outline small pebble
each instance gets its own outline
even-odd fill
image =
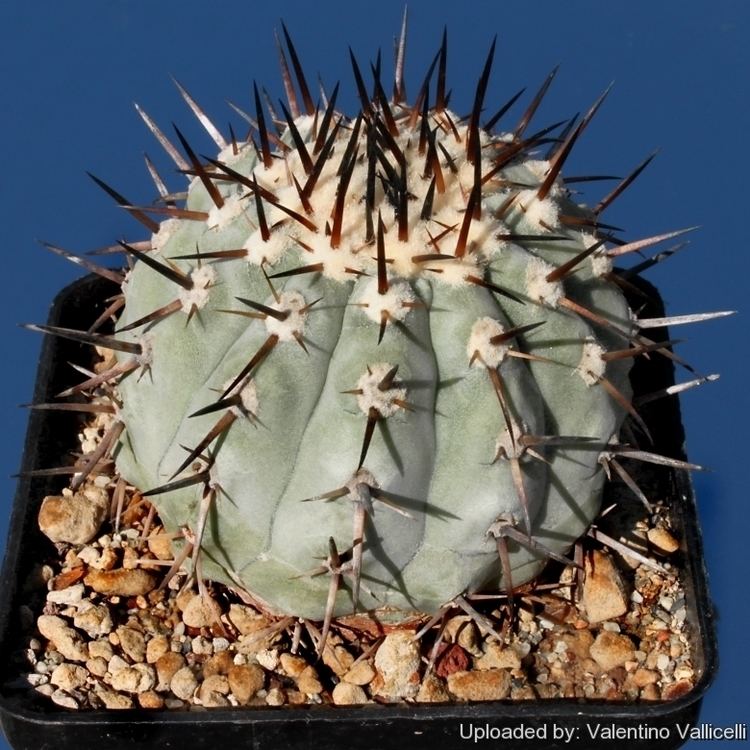
[[[332,695],[333,702],[337,705],[347,705],[362,704],[367,702],[367,696],[364,690],[360,686],[346,682],[340,682],[333,688]]]
[[[150,552],[159,560],[172,560],[173,554],[170,537],[166,533],[152,534],[149,537],[147,543]]]
[[[49,591],[46,598],[48,602],[60,605],[76,605],[81,602],[85,589],[83,584],[78,584],[59,590]]]
[[[108,640],[102,639],[89,642],[89,653],[92,658],[100,658],[104,659],[108,662],[113,657],[114,653],[112,646]]]
[[[78,708],[78,703],[75,698],[62,690],[58,689],[53,692],[50,697],[53,702],[58,705],[65,708],[76,709]]]
[[[609,556],[595,549],[585,561],[585,570],[586,574],[583,589],[582,602],[590,623],[596,623],[615,618],[625,614],[628,609],[628,600],[625,593],[625,588],[620,574]]]
[[[634,658],[635,648],[632,641],[628,636],[607,631],[601,631],[590,648],[590,653],[592,657],[603,670],[607,671],[623,665]]]
[[[130,666],[126,660],[122,658],[119,654],[115,654],[109,661],[108,666],[108,672],[113,673],[126,668]]]
[[[88,675],[87,670],[83,667],[78,665],[67,663],[63,663],[55,668],[49,680],[52,684],[61,689],[69,692],[77,689],[85,685],[87,680]]]
[[[414,641],[413,634],[409,631],[394,631],[386,636],[375,654],[374,665],[383,683],[377,686],[377,694],[389,700],[412,697],[417,694],[420,682],[419,673],[421,658],[418,642]]]
[[[470,654],[478,658],[482,656],[482,650],[478,630],[471,618],[465,615],[461,615],[450,618],[445,625],[444,636],[448,642],[457,644]]]
[[[67,622],[58,616],[48,615],[42,615],[37,620],[37,626],[40,633],[52,643],[54,647],[62,654],[64,658],[73,661],[85,662],[88,658],[88,648],[78,633],[68,626]]]
[[[331,645],[327,643],[323,653],[323,663],[331,669],[337,677],[341,678],[349,671],[354,661],[353,655],[342,645]]]
[[[213,645],[210,639],[201,636],[194,637],[191,642],[191,649],[193,653],[201,655],[211,655],[213,652]]]
[[[85,604],[80,607],[74,617],[74,626],[84,631],[90,638],[97,638],[107,634],[113,630],[113,622],[108,608],[105,604],[95,605],[89,603],[87,606]]]
[[[416,697],[416,702],[431,703],[442,703],[452,700],[451,696],[446,687],[445,681],[436,676],[434,673],[430,673],[423,679]]]
[[[369,684],[375,676],[375,670],[371,662],[367,660],[361,660],[352,666],[350,670],[343,676],[342,680],[353,685],[363,686]]]
[[[145,660],[146,648],[145,639],[142,633],[130,627],[124,626],[120,626],[116,631],[120,641],[120,646],[123,652],[134,662],[142,662]]]
[[[323,688],[321,683],[318,678],[317,672],[313,666],[307,666],[296,679],[296,683],[299,691],[307,695],[316,695],[322,692]]]
[[[509,695],[511,687],[511,680],[510,673],[503,669],[490,669],[490,670],[470,672],[457,672],[448,676],[447,680],[448,688],[453,695],[462,700],[480,701],[485,700],[502,700]]]
[[[209,598],[196,593],[187,602],[183,608],[182,615],[183,622],[189,627],[196,628],[208,627],[213,623],[219,621],[220,611],[216,602]]]
[[[133,702],[130,697],[108,689],[101,685],[95,686],[95,693],[107,709],[129,709],[133,707]]]
[[[285,696],[283,691],[279,688],[274,688],[270,690],[266,696],[265,700],[268,705],[273,706],[282,706],[285,702]]]
[[[151,690],[138,694],[137,699],[140,706],[145,709],[152,709],[156,710],[164,708],[165,702],[163,698],[159,694],[152,690]]]
[[[657,527],[648,530],[647,535],[649,542],[665,554],[671,554],[675,552],[679,549],[679,542],[663,527]]]
[[[246,705],[255,694],[264,687],[265,677],[263,670],[256,665],[233,665],[229,668],[228,675],[228,682],[231,691],[241,705]]]
[[[651,701],[660,700],[661,696],[657,686],[653,683],[646,686],[642,689],[640,694],[640,698],[645,701]]]
[[[97,677],[103,678],[106,674],[108,670],[108,663],[104,658],[98,657],[89,659],[86,663],[86,669],[92,674]]]
[[[128,693],[142,693],[151,690],[156,685],[156,680],[153,668],[151,666],[143,664],[134,664],[133,666],[129,666],[112,673],[110,683],[112,688],[115,690]]]
[[[170,685],[175,674],[186,666],[185,658],[180,654],[170,651],[162,656],[156,661],[155,666],[158,680],[157,689],[160,690],[166,689]]]
[[[233,659],[231,653],[227,651],[222,651],[208,658],[204,664],[203,669],[204,679],[214,675],[227,675],[230,669],[233,665]]]
[[[85,584],[101,594],[109,596],[117,595],[130,597],[146,594],[155,588],[157,583],[156,577],[148,571],[141,569],[128,570],[120,568],[106,571],[90,571],[84,580]]]
[[[164,635],[157,635],[150,639],[146,645],[145,659],[147,663],[154,664],[169,651],[169,639]]]
[[[663,654],[659,654],[656,660],[656,665],[659,670],[663,672],[669,667],[670,663],[670,658],[668,654],[661,653]]]
[[[251,635],[267,628],[272,624],[272,620],[248,606],[237,604],[231,604],[229,609],[228,618],[234,627],[243,635]]]
[[[86,544],[95,537],[106,515],[107,509],[107,503],[95,503],[81,493],[73,495],[65,496],[48,496],[43,499],[38,516],[39,529],[53,542],[66,542],[72,544]]]
[[[659,675],[656,671],[643,668],[638,668],[632,676],[632,680],[635,685],[640,688],[643,688],[649,685],[652,685],[658,681]]]
[[[218,707],[230,705],[226,697],[230,690],[228,681],[226,677],[221,675],[216,674],[204,679],[201,684],[198,693],[198,699],[203,706],[210,707]]]
[[[484,651],[481,657],[475,661],[475,669],[484,670],[501,668],[514,669],[520,668],[521,661],[517,652],[513,649],[502,645],[494,639],[485,643]]]
[[[287,653],[282,653],[280,657],[280,664],[286,674],[293,678],[299,677],[304,670],[308,667],[308,663],[303,658]]]
[[[661,696],[662,700],[675,700],[690,692],[694,686],[692,680],[685,679],[667,685],[662,689]]]
[[[277,667],[279,663],[279,654],[278,649],[264,649],[256,652],[256,658],[259,664],[269,671],[274,671]]]
[[[179,698],[183,700],[191,700],[198,686],[198,682],[191,668],[186,666],[178,670],[171,679],[170,686],[173,693]]]

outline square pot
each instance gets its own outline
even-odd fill
[[[569,699],[469,703],[342,706],[319,705],[177,711],[159,710],[68,710],[12,686],[20,671],[10,656],[23,647],[23,619],[33,616],[23,609],[27,583],[36,564],[53,554],[51,544],[37,528],[37,513],[43,496],[60,489],[60,477],[22,477],[18,484],[3,569],[3,595],[0,610],[0,642],[5,659],[0,670],[0,719],[9,743],[17,750],[104,748],[192,748],[306,748],[319,746],[329,748],[457,748],[483,740],[509,747],[548,747],[593,748],[627,743],[630,748],[677,748],[688,739],[685,733],[698,719],[701,701],[718,667],[712,605],[709,597],[692,484],[685,472],[662,467],[655,469],[673,512],[673,524],[683,545],[674,562],[682,568],[696,684],[692,691],[673,701],[630,703]],[[59,464],[59,458],[72,448],[77,430],[76,414],[36,410],[31,413],[23,459],[22,472]],[[77,381],[67,362],[85,360],[85,347],[56,337],[44,339],[33,401],[50,402],[56,393]],[[90,275],[64,289],[53,303],[48,324],[83,329],[88,325],[93,301],[103,301],[115,288],[111,283]],[[676,396],[649,403],[641,411],[653,435],[655,451],[680,458],[684,439]],[[665,356],[637,360],[632,377],[635,393],[648,393],[674,383],[673,366]],[[656,301],[655,290],[644,282],[639,285]],[[654,340],[669,340],[666,332],[656,332]],[[661,301],[649,313],[658,317]]]

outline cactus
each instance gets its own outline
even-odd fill
[[[184,533],[183,555],[199,583],[210,578],[243,589],[274,612],[324,621],[359,609],[434,612],[460,595],[489,589],[510,591],[536,576],[550,558],[567,563],[568,550],[599,512],[606,470],[613,469],[633,487],[617,456],[661,460],[648,451],[648,430],[630,400],[629,368],[636,355],[672,356],[669,342],[651,340],[624,297],[628,274],[615,271],[612,261],[677,236],[678,231],[625,243],[601,219],[605,210],[647,164],[642,164],[593,208],[578,205],[560,170],[605,97],[598,99],[582,119],[534,131],[529,125],[555,73],[549,76],[514,128],[496,129],[518,94],[491,117],[484,117],[494,42],[479,77],[471,111],[465,118],[449,108],[446,78],[447,42],[445,37],[414,101],[407,102],[403,77],[405,26],[397,49],[393,95],[388,98],[378,62],[370,89],[353,54],[350,61],[362,109],[354,118],[338,112],[336,88],[315,105],[295,48],[284,27],[286,51],[280,49],[287,104],[274,109],[255,85],[247,141],[223,136],[182,86],[179,90],[220,150],[215,158],[200,157],[178,129],[172,140],[140,109],[143,120],[190,183],[185,197],[169,194],[149,161],[161,201],[137,207],[96,177],[96,182],[151,232],[144,242],[120,244],[132,267],[123,275],[55,250],[122,285],[114,334],[34,327],[116,351],[117,364],[69,391],[76,394],[115,382],[119,399],[111,427],[95,452],[78,465],[78,484],[107,452],[115,456],[118,473],[153,501],[167,529]],[[621,442],[620,431],[627,416],[645,450]]]

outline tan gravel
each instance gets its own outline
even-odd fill
[[[628,600],[623,581],[620,574],[609,555],[598,550],[594,550],[586,559],[585,570],[585,580],[583,588],[583,605],[589,623],[597,623],[618,617],[626,613],[628,609]]]
[[[157,579],[152,573],[141,569],[112,569],[114,570],[101,571],[91,570],[84,580],[85,584],[97,592],[109,596],[135,596],[147,594],[157,586]]]
[[[108,507],[105,496],[101,493],[74,493],[57,496],[48,496],[43,499],[38,516],[39,529],[53,542],[65,542],[73,544],[84,544],[92,540],[97,534],[105,518]]]
[[[502,669],[491,669],[486,671],[462,672],[456,672],[447,677],[448,690],[457,698],[461,700],[474,701],[501,700],[507,698],[510,692],[511,684],[511,679],[509,671]]]

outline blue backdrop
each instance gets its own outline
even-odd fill
[[[449,64],[454,109],[466,111],[492,35],[498,33],[498,48],[487,100],[499,103],[524,85],[534,90],[556,63],[563,65],[536,122],[546,124],[586,109],[613,79],[616,85],[568,164],[567,172],[625,174],[657,146],[661,149],[653,164],[607,213],[607,221],[627,228],[630,239],[700,223],[689,248],[648,275],[661,289],[671,314],[740,308],[740,315],[679,330],[690,338],[679,351],[702,372],[722,372],[722,380],[686,395],[682,403],[690,458],[714,470],[695,477],[713,594],[720,616],[721,670],[704,703],[703,719],[720,725],[748,720],[745,695],[748,674],[746,552],[748,527],[745,435],[748,415],[746,304],[748,281],[747,183],[750,167],[747,156],[750,4],[740,0],[604,3],[598,0],[555,3],[411,1],[407,76],[412,94],[438,44],[443,24],[449,24]],[[220,125],[236,120],[224,98],[249,107],[251,80],[257,79],[281,96],[272,31],[284,17],[307,68],[318,72],[329,88],[340,78],[345,86],[340,104],[356,106],[346,45],[367,61],[381,47],[388,62],[402,11],[401,3],[281,2],[119,2],[38,0],[32,4],[4,3],[0,15],[0,68],[3,72],[2,175],[1,311],[3,355],[0,371],[4,447],[0,454],[2,540],[5,536],[27,415],[15,405],[30,400],[41,337],[17,328],[17,322],[43,322],[54,293],[77,276],[75,267],[42,251],[34,238],[50,240],[73,251],[84,251],[122,237],[138,239],[139,228],[86,178],[84,168],[96,173],[135,201],[149,199],[153,191],[141,155],[147,150],[167,173],[172,168],[132,108],[136,100],[164,127],[174,118],[204,152],[209,140],[186,110],[168,76],[178,76]],[[592,187],[589,201],[603,194]]]

